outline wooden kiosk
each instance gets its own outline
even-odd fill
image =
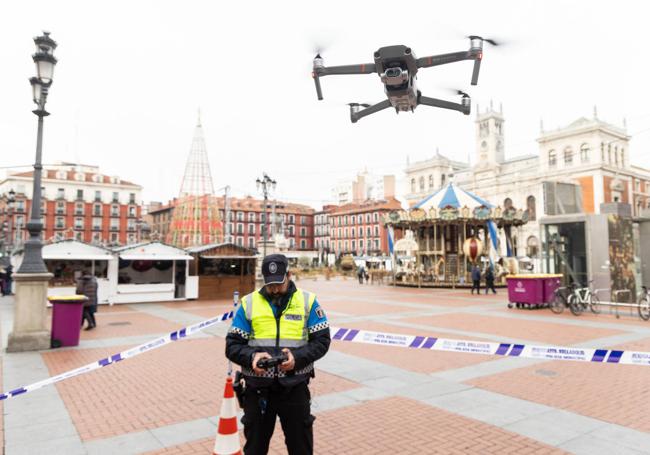
[[[253,291],[255,287],[255,277],[256,255],[254,250],[228,243],[221,243],[187,248],[186,251],[195,259],[190,265],[188,282],[197,282],[198,290],[198,299],[203,300],[221,298],[230,298],[237,289],[242,296]]]

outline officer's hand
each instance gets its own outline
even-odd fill
[[[271,358],[270,354],[266,352],[259,352],[255,353],[253,358],[252,365],[254,372],[259,375],[262,375],[267,371],[265,370],[257,367],[257,363],[260,359],[267,358]]]
[[[288,348],[285,348],[281,351],[287,355],[288,359],[279,366],[280,370],[285,372],[293,370],[295,366],[295,361],[294,357],[292,353]]]

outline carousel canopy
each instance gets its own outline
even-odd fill
[[[428,196],[412,207],[427,210],[431,208],[440,209],[450,206],[456,208],[468,207],[470,210],[482,206],[493,209],[494,205],[479,197],[451,183],[432,194]]]

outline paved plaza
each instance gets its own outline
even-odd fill
[[[510,358],[391,347],[333,341],[328,355],[316,364],[317,372],[312,387],[316,454],[484,454],[523,453],[630,454],[650,453],[650,387],[650,367]],[[224,356],[224,335],[229,324],[222,323],[190,338],[119,363],[3,402],[0,425],[4,454],[209,454],[212,450],[228,364]],[[625,349],[650,351],[650,324],[624,311],[619,320],[610,314],[556,315],[547,310],[508,309],[505,290],[496,295],[470,295],[468,290],[399,288],[358,284],[355,279],[320,280],[300,280],[297,285],[316,293],[333,326],[458,339]],[[0,370],[4,392],[85,364],[231,309],[230,301],[190,302],[100,306],[97,330],[84,332],[79,347],[42,352],[7,354],[4,350],[13,312],[12,298],[0,298],[1,331],[4,345]],[[273,437],[271,454],[286,453],[279,424]]]

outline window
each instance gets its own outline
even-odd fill
[[[240,211],[239,210],[236,214],[236,217],[237,221],[243,221],[244,219],[244,213]]]
[[[306,235],[306,229],[305,227],[301,227],[300,231],[300,235],[301,237],[305,237]]]
[[[93,209],[93,215],[96,216],[102,216],[102,205],[100,204],[94,204]]]
[[[95,198],[94,198],[96,202],[101,202],[101,191],[95,191]]]
[[[129,204],[136,204],[135,193],[129,193]]]
[[[22,229],[24,225],[24,216],[22,215],[18,215],[20,216],[16,216],[16,229]]]
[[[118,233],[113,232],[113,233],[110,234],[110,239],[111,243],[116,244],[118,244]]]
[[[295,216],[293,215],[289,215],[288,220],[289,218],[289,224],[295,224]]]
[[[249,224],[248,227],[248,234],[255,234],[255,225],[253,224]]]
[[[428,177],[428,183],[429,189],[433,188],[434,186],[434,178],[432,174],[431,173]]]
[[[119,206],[117,205],[112,205],[111,208],[111,216],[114,217],[118,217],[119,215]]]
[[[580,155],[581,163],[588,163],[589,161],[589,148],[588,144],[584,143],[580,146]]]
[[[351,247],[352,251],[356,251],[356,244],[355,240],[351,240]]]
[[[557,163],[557,158],[556,151],[553,149],[549,151],[548,156],[548,163],[549,167],[555,167]]]
[[[58,188],[57,190],[57,194],[56,198],[59,199],[64,199],[65,197],[65,192],[64,188]]]
[[[101,230],[102,228],[102,219],[100,218],[93,218],[92,221],[92,229],[95,231]]]
[[[83,229],[84,225],[83,218],[77,217],[76,217],[74,221],[74,228],[80,230],[78,229]]]
[[[236,240],[236,244],[239,246],[243,246],[244,244],[244,242],[243,237],[237,237]]]
[[[378,213],[376,212],[374,213],[373,214],[373,222],[376,222],[374,223],[378,222]]]
[[[110,229],[111,231],[115,231],[119,230],[119,226],[120,220],[117,218],[112,218],[110,221]]]
[[[375,237],[379,236],[379,230],[378,226],[374,226],[374,235]]]
[[[119,193],[117,192],[113,192],[112,195],[112,202],[117,203],[119,202]]]
[[[93,243],[98,244],[102,242],[102,238],[100,233],[93,233],[92,237],[92,241]]]
[[[357,218],[357,224],[362,224],[363,222],[363,217],[360,213]]]
[[[624,167],[625,165],[625,151],[622,147],[621,149],[620,154],[620,159],[621,167]]]
[[[136,229],[136,224],[135,219],[131,218],[130,217],[127,221],[127,230],[130,231],[135,231]]]
[[[16,211],[17,213],[21,213],[25,212],[25,201],[23,200],[17,200],[15,201],[16,207]]]
[[[441,187],[444,187],[446,179],[446,177],[443,173],[443,175],[441,175]]]
[[[45,214],[46,213],[47,205],[46,201],[41,201],[41,214]]]
[[[75,206],[75,215],[83,215],[84,213],[84,204],[82,203],[76,203]]]
[[[379,240],[375,238],[374,243],[375,250],[379,250],[380,248],[379,244]]]
[[[530,195],[527,199],[527,209],[529,220],[530,221],[535,221],[536,219],[536,201],[534,196]]]
[[[77,231],[74,236],[77,241],[83,241],[83,232],[79,231]]]
[[[294,236],[295,234],[295,230],[294,226],[289,226],[289,236]]]
[[[307,247],[306,239],[305,241],[304,239],[300,241],[300,248],[302,249],[306,249]]]
[[[290,238],[289,240],[289,244],[291,249],[295,248],[295,240],[294,238]]]
[[[65,202],[57,202],[56,205],[56,214],[65,214],[66,210],[65,209]]]
[[[412,178],[411,181],[411,191],[413,194],[416,190],[416,182],[415,178]]]
[[[353,226],[350,230],[350,237],[354,238],[355,236],[355,232],[356,232],[354,227]]]
[[[371,219],[371,217],[369,213],[367,213],[365,219],[366,217],[366,224],[369,224]]]
[[[619,159],[618,146],[615,146],[614,149],[614,162],[615,166],[619,166]]]
[[[423,191],[425,188],[425,180],[423,176],[420,176],[419,181],[419,187],[420,191]]]
[[[571,147],[566,147],[564,150],[564,164],[567,165],[572,165],[573,161],[573,151]]]
[[[359,240],[359,249],[362,250],[363,250],[363,246],[364,244],[363,240]]]
[[[244,228],[242,223],[238,223],[237,226],[237,234],[243,234],[244,232]]]
[[[65,227],[65,218],[63,217],[56,217],[55,222],[55,229],[64,229]]]
[[[83,190],[81,189],[77,189],[76,199],[79,200],[83,200]]]
[[[305,225],[306,223],[306,216],[301,216],[300,219],[300,223],[301,225]]]
[[[366,237],[371,237],[371,235],[372,231],[370,226],[368,226],[366,230]]]
[[[249,212],[248,215],[248,221],[250,222],[254,222],[256,221],[256,217],[254,212]]]
[[[255,239],[253,237],[249,237],[248,240],[248,247],[252,249],[255,248]]]
[[[128,207],[128,216],[131,217],[135,217],[136,215],[136,207],[131,205],[131,206]]]

